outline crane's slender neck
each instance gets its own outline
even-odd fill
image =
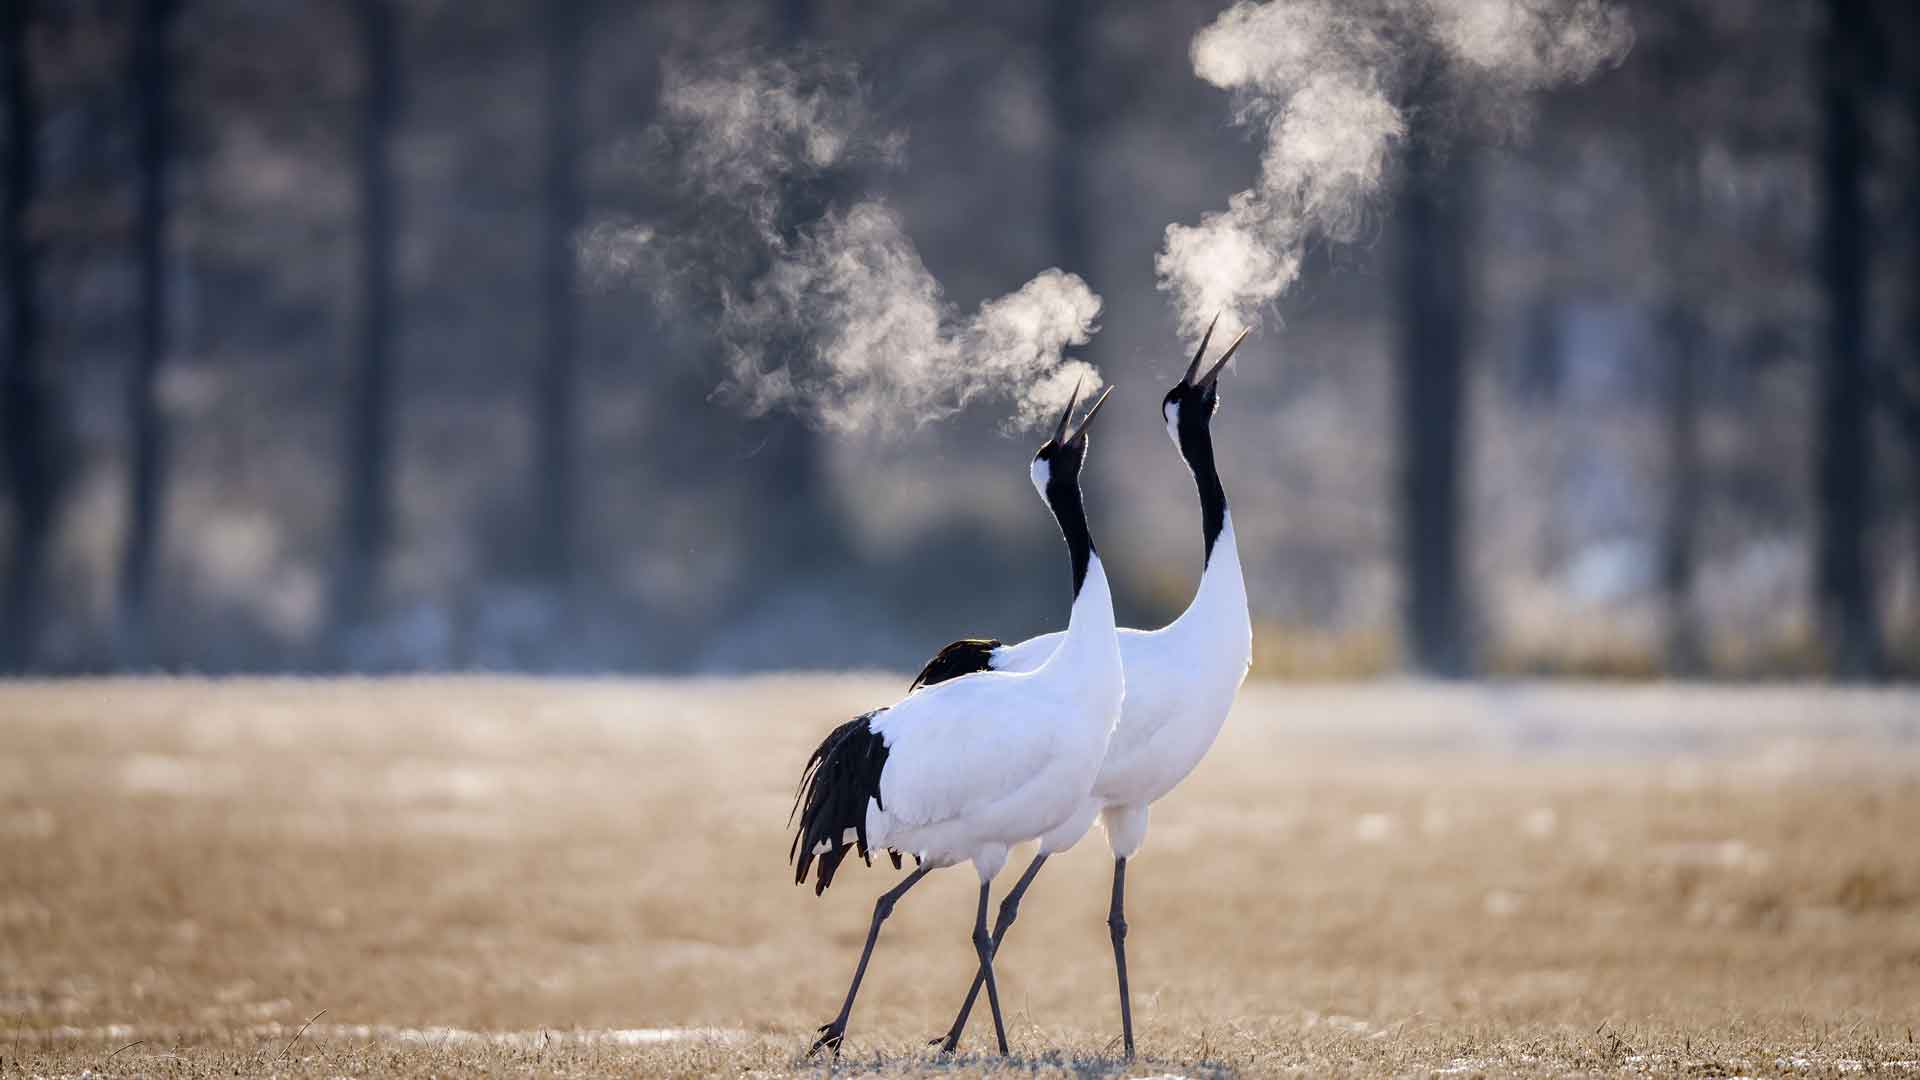
[[[1073,540],[1076,531],[1063,522],[1073,559],[1075,591],[1064,642],[1054,655],[1068,670],[1080,672],[1109,669],[1117,672],[1120,664],[1115,613],[1109,583],[1100,557],[1086,534],[1083,514],[1079,520],[1080,541]]]
[[[1196,634],[1209,643],[1208,654],[1223,656],[1250,649],[1250,616],[1234,530],[1225,492],[1218,473],[1210,430],[1211,402],[1203,397],[1169,418],[1174,441],[1193,475],[1201,505],[1206,558],[1199,585],[1186,610],[1166,630],[1182,634]]]
[[[1074,596],[1065,641],[1049,661],[1049,667],[1057,660],[1068,670],[1086,672],[1091,665],[1118,670],[1119,659],[1114,612],[1109,584],[1089,530],[1078,480],[1079,462],[1061,463],[1057,473],[1053,462],[1035,461],[1034,479],[1055,517],[1068,547],[1073,575]]]
[[[1224,529],[1228,510],[1227,498],[1216,467],[1214,449],[1207,418],[1190,419],[1183,416],[1178,426],[1177,442],[1181,453],[1193,475],[1201,504],[1206,564],[1211,565],[1215,547]]]
[[[1049,478],[1045,489],[1046,499],[1068,546],[1072,567],[1074,594],[1077,600],[1085,584],[1091,559],[1097,556],[1088,526],[1076,473]]]
[[[1070,614],[1065,641],[1055,655],[1080,655],[1090,650],[1104,649],[1111,652],[1114,659],[1118,660],[1115,616],[1110,589],[1099,555],[1095,551],[1091,556],[1083,587],[1077,590]]]
[[[1196,478],[1201,494],[1207,556],[1195,593],[1180,617],[1169,628],[1182,627],[1181,633],[1200,635],[1200,640],[1214,643],[1225,657],[1236,642],[1249,649],[1250,620],[1245,583],[1231,513],[1226,507],[1217,477],[1208,472],[1205,479],[1196,468]]]

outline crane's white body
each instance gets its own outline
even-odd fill
[[[1080,393],[1077,386],[1050,439],[1034,454],[1030,478],[1061,528],[1073,572],[1073,601],[1067,630],[1045,659],[1021,673],[973,669],[937,684],[921,687],[891,707],[853,718],[830,732],[806,763],[795,802],[796,831],[790,854],[799,884],[816,873],[816,894],[824,891],[850,849],[867,861],[874,848],[916,855],[918,867],[877,901],[864,947],[839,1015],[821,1027],[808,1055],[830,1046],[836,1055],[881,927],[898,899],[934,869],[972,861],[980,880],[973,939],[1001,1053],[1009,1051],[992,965],[993,941],[986,924],[991,879],[1003,868],[1011,846],[1059,827],[1088,799],[1122,708],[1125,686],[1111,591],[1087,524],[1078,478],[1087,451],[1086,429],[1108,397],[1102,393],[1070,435],[1068,426]]]
[[[920,689],[874,718],[871,727],[885,742],[889,753],[879,784],[880,799],[867,802],[866,825],[870,845],[909,853],[936,867],[971,861],[984,882],[1001,870],[1011,846],[1060,827],[1085,804],[1106,759],[1125,696],[1124,670],[1108,581],[1097,553],[1093,553],[1065,632],[1053,634],[1053,648],[1020,671],[985,671]],[[1036,463],[1035,487],[1046,489],[1045,463]]]
[[[1207,555],[1196,594],[1180,617],[1158,631],[1118,630],[1115,636],[1126,682],[1120,716],[1089,789],[1058,823],[1022,838],[1039,840],[1039,853],[1003,901],[995,933],[978,945],[983,967],[948,1033],[937,1041],[948,1054],[955,1051],[982,983],[996,1002],[991,959],[1016,917],[1019,901],[1051,854],[1073,847],[1098,818],[1103,819],[1115,860],[1108,925],[1114,953],[1125,1056],[1134,1057],[1134,1043],[1125,944],[1124,892],[1127,861],[1145,841],[1151,804],[1167,794],[1192,771],[1212,745],[1251,666],[1252,638],[1248,600],[1228,503],[1216,469],[1210,426],[1217,404],[1217,378],[1249,332],[1244,329],[1208,372],[1199,373],[1214,328],[1209,326],[1184,376],[1162,399],[1162,413],[1170,436],[1196,482]],[[926,694],[965,671],[1011,672],[1044,671],[1073,646],[1073,626],[1064,634],[1043,635],[1007,647],[989,639],[965,638],[942,649],[913,682]],[[983,885],[979,922],[984,927],[986,896]],[[995,1003],[996,1035],[1002,1032]]]
[[[1144,842],[1150,805],[1173,790],[1202,760],[1218,734],[1251,665],[1251,625],[1245,585],[1230,512],[1189,607],[1175,620],[1159,630],[1120,629],[1117,638],[1127,684],[1119,720],[1089,794],[1057,827],[1036,833],[1043,854],[1068,850],[1084,836],[1096,818],[1102,819],[1115,857],[1130,857]],[[1039,670],[1064,642],[1065,632],[1053,632],[994,650],[991,663],[995,673]]]

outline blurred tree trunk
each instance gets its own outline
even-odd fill
[[[577,175],[579,131],[580,4],[569,2],[548,3],[542,13],[546,57],[545,118],[547,141],[544,201],[545,227],[543,259],[544,356],[536,377],[536,443],[532,506],[536,512],[533,560],[536,573],[557,596],[566,630],[571,631],[576,598],[573,594],[577,520],[576,389],[578,311],[573,242],[583,214]]]
[[[824,437],[802,416],[778,410],[757,422],[758,447],[743,461],[743,469],[751,470],[752,511],[760,522],[747,561],[751,578],[744,583],[748,592],[761,595],[778,592],[782,586],[804,585],[843,567],[846,554],[845,540],[827,481]],[[831,208],[839,179],[830,175],[801,190],[791,192],[780,229],[790,242]],[[818,34],[819,6],[811,0],[784,0],[781,9],[786,46],[805,47]],[[806,342],[796,334],[769,351],[797,365]]]
[[[1099,146],[1104,107],[1092,89],[1103,84],[1089,0],[1057,0],[1049,7],[1044,43],[1053,132],[1047,212],[1051,227],[1050,263],[1098,285],[1095,264],[1098,248],[1090,222],[1095,210],[1091,168]],[[1178,614],[1178,607],[1168,611],[1162,598],[1138,585],[1136,575],[1122,575],[1114,580],[1113,593],[1118,617],[1125,623],[1163,622]],[[1111,505],[1127,503],[1118,472],[1091,468],[1081,477],[1089,502]]]
[[[1910,512],[1916,589],[1920,587],[1920,182],[1907,184],[1910,236],[1908,278],[1909,324],[1907,346],[1903,358],[1905,368],[1898,380],[1900,384],[1896,399],[1901,405],[1909,460]],[[1907,116],[1913,167],[1920,172],[1920,33],[1916,33],[1910,8],[1908,31]],[[1912,644],[1920,648],[1920,624],[1912,632]],[[1916,618],[1920,618],[1920,603],[1915,603]]]
[[[1908,459],[1909,532],[1916,585],[1920,585],[1920,298],[1912,299],[1914,329],[1908,332],[1917,339],[1909,343],[1904,370],[1895,370],[1894,404]],[[1911,614],[1913,621],[1908,631],[1907,660],[1912,661],[1913,649],[1920,648],[1920,603],[1915,603]],[[1909,287],[1920,294],[1920,267],[1909,271],[1917,279]],[[1920,247],[1914,247],[1913,259],[1920,262]],[[1920,207],[1915,210],[1916,219],[1920,221]]]
[[[1082,74],[1089,65],[1088,21],[1083,0],[1057,0],[1051,5],[1046,45],[1050,96],[1054,114],[1054,134],[1050,211],[1053,232],[1052,257],[1063,270],[1090,275],[1091,256],[1087,223],[1089,196],[1086,169],[1089,147],[1096,140]]]
[[[166,446],[155,395],[156,379],[168,345],[168,284],[166,258],[167,183],[171,138],[171,75],[167,41],[173,0],[142,0],[135,40],[131,85],[139,123],[137,252],[140,304],[136,349],[126,388],[126,406],[130,440],[125,537],[119,579],[119,662],[121,667],[140,667],[149,662],[148,604],[164,487]]]
[[[1702,313],[1711,293],[1714,269],[1702,257],[1712,238],[1701,174],[1701,153],[1691,124],[1678,124],[1643,125],[1638,131],[1657,238],[1657,265],[1648,277],[1664,291],[1655,307],[1665,436],[1665,504],[1660,541],[1660,575],[1665,608],[1664,667],[1669,676],[1695,679],[1707,671],[1705,634],[1695,602],[1703,502],[1709,496],[1700,447],[1701,386],[1709,334]],[[1663,24],[1644,60],[1650,106],[1680,118],[1706,93],[1695,45],[1714,31],[1694,5],[1679,5],[1662,13]]]
[[[0,239],[6,269],[7,349],[0,372],[0,439],[4,440],[6,476],[14,507],[13,538],[8,561],[4,610],[0,612],[0,672],[22,672],[33,665],[41,617],[42,586],[54,504],[54,480],[48,440],[50,406],[44,374],[39,368],[38,266],[29,218],[39,187],[38,120],[27,51],[30,4],[25,0],[0,0],[7,100],[7,192]]]
[[[359,138],[360,256],[357,356],[346,419],[345,448],[343,559],[335,585],[332,613],[336,663],[350,662],[350,637],[368,621],[380,583],[380,569],[391,531],[390,472],[392,374],[390,361],[394,316],[392,252],[395,224],[389,143],[398,103],[394,16],[389,0],[358,0],[357,13],[365,69]]]
[[[1398,279],[1399,524],[1404,596],[1404,633],[1408,664],[1423,674],[1448,678],[1465,677],[1473,667],[1467,607],[1461,580],[1461,514],[1466,392],[1466,360],[1473,169],[1464,146],[1441,147],[1416,108],[1412,120],[1397,214],[1400,227]]]
[[[1662,584],[1666,599],[1665,668],[1670,676],[1695,678],[1705,673],[1706,661],[1700,623],[1694,603],[1702,503],[1706,491],[1699,442],[1700,390],[1704,329],[1688,298],[1672,299],[1663,320],[1666,378],[1664,385],[1667,481],[1667,504],[1662,536]]]
[[[1907,348],[1885,362],[1888,383],[1884,393],[1907,448],[1907,525],[1916,587],[1920,585],[1920,184],[1907,183]],[[1907,37],[1907,158],[1909,170],[1920,169],[1920,15],[1905,7],[1906,18],[1896,24]],[[1910,662],[1912,649],[1920,645],[1920,603],[1914,603],[1914,623],[1908,627],[1907,658]]]
[[[1829,0],[1826,34],[1822,46],[1822,106],[1826,125],[1820,173],[1825,196],[1820,238],[1820,272],[1828,307],[1826,354],[1821,370],[1820,419],[1814,448],[1818,519],[1815,580],[1818,624],[1833,676],[1844,679],[1878,678],[1885,668],[1866,544],[1871,521],[1872,453],[1868,418],[1870,372],[1866,346],[1866,262],[1862,184],[1868,153],[1862,122],[1862,67],[1872,42],[1868,7],[1858,0]]]

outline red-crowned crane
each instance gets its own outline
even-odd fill
[[[1135,1055],[1125,950],[1124,888],[1127,863],[1145,841],[1150,805],[1170,792],[1196,767],[1216,738],[1251,664],[1251,626],[1246,589],[1226,497],[1215,464],[1210,424],[1218,402],[1218,378],[1248,332],[1243,331],[1209,370],[1199,373],[1214,328],[1210,326],[1183,378],[1162,398],[1163,419],[1198,488],[1206,558],[1199,586],[1187,609],[1173,622],[1154,632],[1122,628],[1119,638],[1127,689],[1123,711],[1090,794],[1062,824],[1040,834],[1036,857],[1002,902],[991,943],[995,950],[1016,918],[1020,900],[1049,856],[1074,846],[1097,817],[1102,820],[1115,863],[1108,921],[1117,974],[1125,1055]],[[1059,631],[1009,646],[987,638],[954,642],[931,661],[914,682],[929,694],[949,679],[968,671],[1022,672],[1039,668],[1064,642]],[[947,1035],[933,1041],[949,1053],[956,1048],[981,985],[977,978]]]
[[[798,827],[790,853],[799,883],[817,869],[815,895],[825,891],[849,849],[870,863],[871,850],[913,854],[918,867],[879,899],[842,1009],[819,1033],[808,1054],[828,1047],[836,1056],[879,932],[898,900],[931,870],[971,861],[981,882],[973,937],[1002,1055],[1008,1048],[993,972],[987,916],[990,880],[1004,867],[1010,846],[1059,826],[1085,802],[1102,762],[1123,702],[1124,682],[1109,585],[1088,528],[1079,485],[1089,425],[1106,399],[1104,393],[1070,435],[1068,429],[1079,389],[1030,466],[1032,481],[1055,516],[1070,553],[1074,595],[1068,627],[1045,659],[1022,672],[979,671],[950,678],[839,726],[815,749],[804,770],[795,806]]]

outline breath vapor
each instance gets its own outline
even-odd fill
[[[1307,242],[1350,242],[1359,230],[1370,199],[1380,188],[1394,143],[1407,133],[1403,109],[1395,100],[1419,64],[1442,62],[1484,96],[1495,97],[1586,78],[1599,68],[1622,61],[1633,40],[1625,12],[1601,0],[1239,0],[1196,35],[1189,48],[1196,76],[1231,93],[1234,122],[1255,130],[1265,142],[1256,184],[1230,197],[1226,209],[1205,214],[1197,225],[1169,224],[1155,264],[1160,288],[1172,295],[1182,335],[1195,339],[1217,312],[1225,334],[1258,323],[1261,312],[1295,282]]]
[[[971,312],[960,312],[922,261],[900,215],[881,198],[840,196],[854,188],[853,172],[899,165],[905,138],[881,125],[854,67],[819,56],[777,59],[738,55],[668,67],[661,100],[662,118],[639,149],[644,167],[675,177],[683,210],[670,222],[603,224],[586,234],[580,254],[593,274],[645,277],[665,304],[682,307],[693,296],[716,311],[725,373],[715,393],[755,415],[788,409],[832,429],[888,433],[948,416],[981,399],[1007,401],[1012,428],[1050,422],[1082,378],[1090,394],[1102,381],[1091,365],[1064,355],[1094,335],[1103,300],[1077,274],[1051,268]]]

